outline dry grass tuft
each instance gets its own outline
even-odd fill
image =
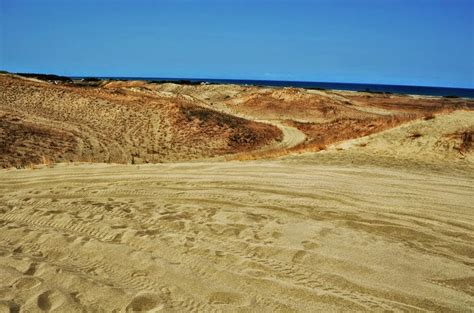
[[[445,136],[450,140],[454,140],[459,144],[453,148],[458,151],[462,154],[466,154],[472,152],[474,148],[473,139],[474,133],[474,129],[464,129],[466,130],[461,130],[451,134]]]
[[[472,131],[465,131],[460,134],[461,141],[460,150],[462,152],[470,152],[473,148],[473,137],[474,131],[470,130]]]

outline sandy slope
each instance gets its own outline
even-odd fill
[[[151,165],[63,165],[35,170],[1,170],[0,178],[0,308],[20,308],[24,311],[74,312],[83,310],[101,312],[133,310],[161,310],[166,312],[213,311],[267,312],[362,311],[413,311],[466,312],[473,308],[474,208],[473,196],[474,174],[471,157],[461,157],[455,147],[457,140],[445,136],[474,124],[473,113],[461,111],[426,121],[418,121],[366,138],[366,146],[359,143],[341,144],[324,153],[296,155],[279,160],[243,162],[209,162]],[[415,129],[425,134],[413,140],[410,136]],[[445,149],[439,150],[437,143],[447,137]]]
[[[461,133],[469,133],[474,134],[474,111],[459,110],[449,114],[445,114],[429,120],[421,120],[413,121],[386,131],[376,134],[342,142],[329,146],[327,150],[317,154],[307,153],[305,159],[332,164],[348,164],[352,163],[370,165],[376,164],[383,166],[416,169],[422,167],[428,167],[432,169],[451,170],[459,169],[463,171],[467,170],[474,171],[474,146],[468,151],[463,151]],[[302,159],[295,159],[296,162]]]
[[[103,81],[90,84],[82,82],[51,83],[7,74],[0,74],[0,167],[19,167],[32,166],[39,163],[79,162],[131,163],[138,164],[183,161],[215,157],[226,158],[251,158],[285,154],[290,150],[319,150],[332,143],[376,133],[414,119],[459,109],[474,109],[474,100],[459,99],[312,90],[292,88],[275,88],[228,85],[188,85],[148,83],[143,81]]]
[[[189,160],[254,150],[280,140],[281,132],[271,125],[257,123],[199,106],[184,96],[175,94],[170,96],[157,93],[140,93],[130,89],[83,87],[72,85],[57,85],[34,81],[0,74],[0,167],[25,166],[45,162],[75,162],[79,161],[121,163],[153,163]]]
[[[319,90],[311,90],[295,88],[275,88],[229,85],[200,85],[196,86],[169,84],[147,84],[147,88],[151,91],[160,93],[177,94],[192,98],[200,105],[247,119],[272,123],[288,134],[287,138],[297,138],[297,140],[274,145],[291,151],[304,150],[316,151],[332,143],[374,134],[409,121],[444,113],[457,109],[472,110],[474,106],[474,100],[470,99],[437,97],[430,97],[343,91]],[[266,154],[259,154],[259,158]],[[252,154],[251,158],[258,157]],[[126,87],[126,82],[121,84]]]

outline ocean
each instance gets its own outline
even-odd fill
[[[132,80],[157,81],[167,81],[174,82],[185,81],[193,83],[198,83],[202,82],[214,84],[226,84],[249,85],[259,86],[290,87],[335,90],[362,91],[367,91],[381,93],[406,94],[418,95],[451,97],[474,98],[474,89],[464,88],[438,87],[415,86],[395,85],[372,84],[352,83],[309,82],[301,81],[286,81],[264,80],[248,80],[226,79],[180,78],[144,77],[97,77],[103,79]],[[81,77],[73,77],[76,78],[83,78]]]

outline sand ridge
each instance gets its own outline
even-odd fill
[[[72,162],[141,163],[155,163],[196,159],[254,150],[281,140],[281,130],[271,125],[254,122],[199,106],[183,96],[175,95],[171,98],[156,94],[145,94],[126,89],[97,88],[47,84],[21,79],[0,74],[0,167],[35,165],[39,163]]]
[[[27,157],[39,151],[55,158],[65,154],[82,162],[55,163],[40,159],[30,166],[0,170],[0,312],[21,312],[384,312],[466,312],[474,308],[474,254],[473,149],[474,113],[471,100],[325,91],[228,86],[189,86],[135,82],[100,82],[100,86],[54,85],[33,80],[1,79],[0,123],[1,156],[5,162]],[[159,153],[164,164],[138,164],[147,161],[148,149]],[[261,153],[252,161],[235,161],[257,151]],[[237,157],[231,162],[221,156],[228,154]],[[104,164],[117,162],[137,164]]]
[[[60,162],[151,163],[172,162],[216,157],[222,159],[232,154],[239,158],[262,158],[282,155],[296,151],[318,151],[333,143],[376,133],[410,121],[460,109],[471,110],[474,106],[473,100],[311,90],[292,88],[276,88],[228,85],[194,85],[160,84],[141,81],[101,81],[90,84],[69,81],[52,83],[0,73],[0,165],[4,167],[15,166],[20,167]]]

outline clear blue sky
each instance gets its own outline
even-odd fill
[[[85,76],[125,76],[259,79],[378,83],[463,87],[474,88],[474,0],[247,0],[156,1],[141,0],[0,0],[0,69],[17,72],[35,72]]]

